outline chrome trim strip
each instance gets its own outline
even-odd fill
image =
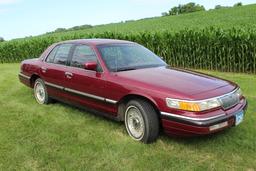
[[[117,102],[117,101],[109,99],[106,98],[105,101],[109,103],[116,104]]]
[[[185,116],[174,114],[165,112],[161,112],[160,111],[161,115],[170,116],[176,118],[188,120],[195,121],[206,121],[218,118],[225,116],[226,116],[226,114],[222,114],[210,117],[204,118],[196,118]]]
[[[57,84],[48,83],[50,82],[45,82],[46,85],[56,88],[64,90],[64,87],[56,85]]]
[[[220,96],[218,96],[211,98],[200,100],[186,100],[171,98],[166,98],[166,100],[173,100],[177,101],[190,102],[196,102],[194,103],[198,102],[202,102],[215,99],[219,99],[223,97],[227,96],[234,93],[235,92],[240,88],[238,86],[237,88],[230,92]]]
[[[67,88],[66,88],[63,90],[70,92],[80,95],[88,97],[102,101],[105,101],[105,98],[90,94],[81,92],[79,91]]]
[[[30,79],[30,77],[25,75],[21,73],[19,73],[19,77],[20,76],[26,79]]]
[[[47,82],[45,82],[46,85],[56,88],[69,92],[73,93],[87,97],[102,101],[113,104],[115,104],[118,102],[114,100],[113,100],[98,96],[86,93],[72,89],[63,87],[58,85]]]

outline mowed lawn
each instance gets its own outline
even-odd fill
[[[58,102],[50,105],[40,105],[34,100],[32,90],[19,83],[17,76],[19,72],[19,64],[0,64],[0,170],[247,170],[249,171],[256,170],[256,75],[213,72],[208,73],[231,80],[239,84],[242,88],[249,102],[249,107],[244,122],[240,125],[211,136],[192,138],[178,138],[168,137],[162,133],[159,138],[155,143],[148,145],[133,141],[126,132],[123,124],[103,118]]]

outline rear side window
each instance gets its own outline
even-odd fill
[[[65,65],[68,59],[69,53],[72,46],[72,44],[64,44],[59,46],[58,47],[58,48],[55,53],[54,58],[54,59],[53,63],[58,64]],[[52,52],[54,53],[53,50]]]
[[[59,47],[58,45],[57,47],[56,47],[51,51],[46,60],[46,62],[51,63],[55,62],[54,61],[54,58],[57,51]]]
[[[71,66],[81,68],[83,68],[83,65],[87,62],[97,61],[97,58],[94,52],[91,48],[91,47],[84,45],[80,45],[75,48],[71,62]]]

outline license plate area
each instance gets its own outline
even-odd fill
[[[235,114],[235,125],[237,126],[238,125],[243,121],[244,117],[244,111],[241,111]]]

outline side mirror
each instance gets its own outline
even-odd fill
[[[84,65],[84,69],[96,71],[97,67],[97,62],[93,61],[91,62],[86,62]]]

